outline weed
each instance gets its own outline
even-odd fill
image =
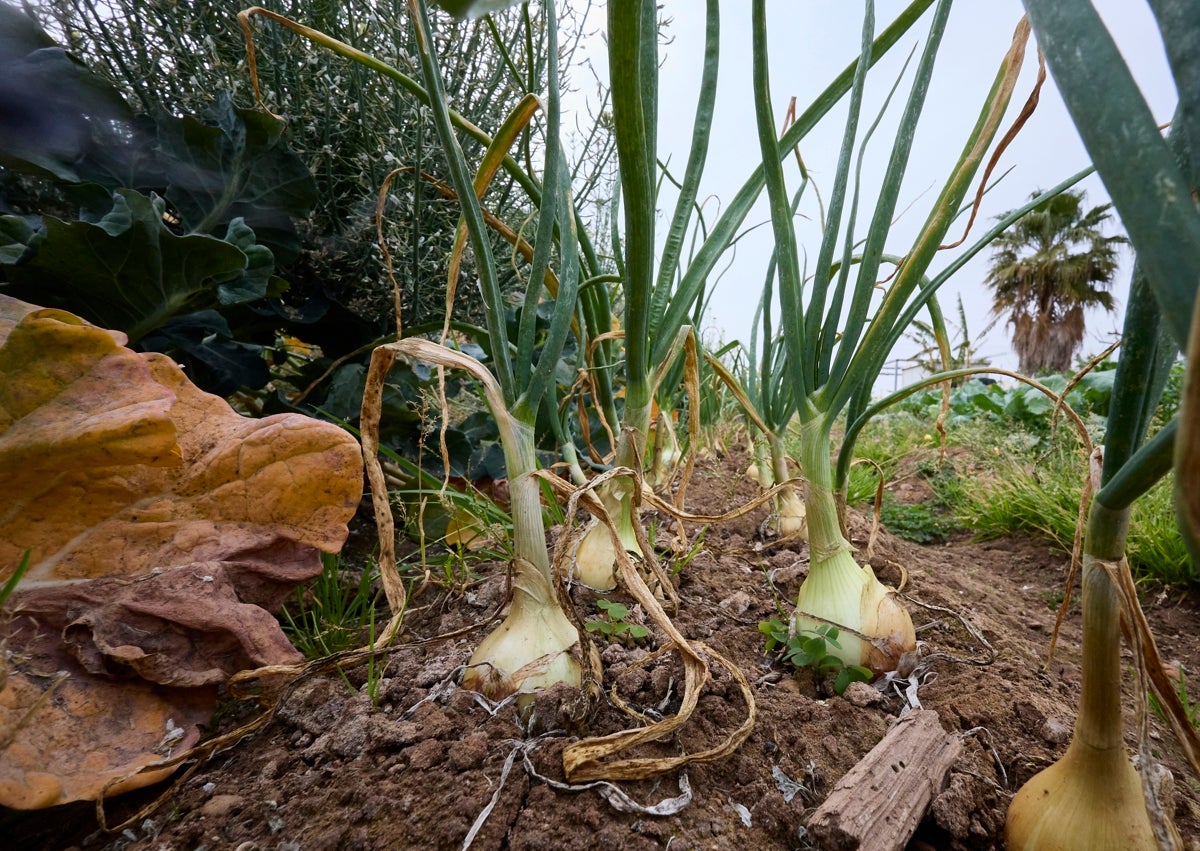
[[[1056,612],[1059,610],[1065,597],[1064,591],[1060,588],[1056,588],[1043,592],[1042,597],[1047,606],[1051,611]]]
[[[1190,699],[1185,676],[1182,668],[1177,668],[1176,693],[1180,700],[1190,725],[1195,729],[1200,729],[1200,703],[1193,703]],[[1150,708],[1162,721],[1167,722],[1166,714],[1156,696],[1151,691],[1147,696]]]
[[[841,649],[838,628],[824,623],[814,629],[792,633],[787,624],[777,619],[773,618],[759,624],[759,629],[766,637],[765,651],[769,654],[779,649],[782,660],[798,669],[809,668],[821,679],[834,674],[833,689],[839,695],[843,694],[852,682],[868,682],[872,677],[871,670],[859,665],[846,665],[837,656],[830,653],[828,648]]]
[[[379,572],[372,561],[356,580],[350,582],[339,555],[322,554],[322,570],[307,591],[297,587],[294,599],[283,608],[280,616],[283,628],[290,641],[309,659],[318,658],[361,646],[364,632],[374,621],[377,595],[373,588]]]
[[[368,657],[367,666],[367,677],[365,685],[365,689],[373,707],[378,707],[380,698],[380,688],[387,665],[386,657],[381,661],[379,653],[375,653]],[[370,644],[374,645],[376,637],[375,610],[372,606],[370,613],[370,618],[368,627]]]
[[[1031,463],[1028,452],[1009,452],[999,440],[992,445],[996,451],[985,473],[970,490],[964,489],[954,511],[958,520],[987,539],[1025,530],[1046,538],[1065,551],[1070,551],[1074,537],[1085,465],[1070,437],[1062,434],[1057,445]],[[1167,476],[1134,504],[1126,554],[1136,577],[1174,584],[1195,583],[1197,576],[1177,527],[1174,514],[1171,476]],[[977,446],[987,445],[981,439]]]
[[[599,599],[596,604],[602,613],[600,617],[588,620],[585,625],[588,632],[603,635],[611,641],[615,640],[627,646],[648,637],[649,633],[646,627],[625,620],[631,612],[623,604],[605,599]]]
[[[672,575],[678,575],[702,549],[708,527],[707,525],[701,529],[692,545],[687,553],[675,559],[672,564],[671,569]]]
[[[18,584],[24,576],[30,566],[31,554],[31,549],[26,549],[13,573],[4,583],[0,588],[0,608],[2,608],[16,588]]]
[[[881,523],[893,533],[906,540],[921,544],[937,543],[946,539],[953,527],[951,523],[930,503],[905,504],[885,496],[881,509]]]

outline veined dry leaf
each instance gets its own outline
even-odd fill
[[[319,551],[338,551],[362,494],[362,455],[354,438],[329,424],[291,413],[258,420],[241,417],[220,398],[200,392],[166,356],[129,352],[121,334],[99,330],[64,312],[44,310],[0,296],[0,581],[9,575],[26,549],[32,550],[31,567],[9,604],[13,618],[2,628],[14,661],[0,698],[0,744],[12,740],[0,753],[0,806],[37,807],[95,797],[107,782],[161,757],[165,726],[183,731],[172,746],[193,744],[215,701],[215,686],[240,669],[300,660],[271,614],[291,588],[320,572]],[[52,680],[44,674],[62,669],[70,675],[19,730],[13,729]],[[149,774],[137,777],[126,789],[159,779]],[[121,725],[108,724],[118,706]]]

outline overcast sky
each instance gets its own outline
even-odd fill
[[[887,249],[900,255],[906,251],[963,146],[1023,11],[1019,0],[960,0],[952,10],[897,209],[912,208],[893,228]],[[857,55],[861,26],[861,4],[834,0],[777,0],[768,4],[772,92],[775,114],[782,118],[790,96],[796,95],[801,110]],[[750,2],[722,3],[720,76],[713,133],[701,197],[710,196],[709,209],[734,196],[759,158],[751,86]],[[1050,77],[1037,111],[1005,156],[997,172],[1015,166],[1003,183],[986,197],[980,220],[985,226],[995,215],[1019,205],[1036,189],[1051,186],[1088,165],[1088,159]],[[670,20],[661,50],[659,156],[681,174],[686,162],[703,52],[704,17],[702,0],[661,0],[661,14]],[[1143,0],[1096,0],[1095,4],[1113,32],[1157,119],[1168,121],[1177,98],[1153,18]],[[770,250],[769,227],[762,227],[739,243],[736,260],[718,284],[705,325],[711,336],[747,341]],[[987,250],[956,274],[941,290],[941,302],[948,320],[955,320],[955,297],[961,292],[972,337],[991,320],[990,292],[981,284],[987,269]],[[859,223],[869,221],[897,120],[911,81],[912,67],[867,152]],[[800,145],[805,162],[828,199],[846,111],[837,109]],[[924,45],[930,12],[868,77],[863,126],[875,115],[914,43]],[[1099,352],[1120,328],[1120,315],[1089,314],[1084,353]],[[1003,318],[986,337],[979,351],[1000,366],[1017,366]],[[1036,76],[1036,57],[1031,49],[1005,127],[1029,94]],[[877,33],[907,4],[897,0],[877,2]],[[799,242],[814,259],[820,238],[816,227],[797,223]],[[1098,177],[1083,181],[1089,206],[1109,199]],[[1122,307],[1132,261],[1126,256],[1113,289]],[[673,197],[660,204],[660,242],[673,208]],[[589,51],[600,74],[607,74],[603,45]],[[746,225],[767,220],[764,202]],[[907,357],[916,347],[902,342],[893,356]],[[789,175],[789,190],[798,185],[794,169]],[[602,9],[594,20],[602,28]]]

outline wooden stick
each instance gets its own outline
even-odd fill
[[[833,791],[813,815],[807,825],[809,833],[825,851],[892,851],[905,847],[934,798],[946,785],[949,771],[962,750],[961,738],[942,730],[936,711],[915,710],[902,717],[875,747],[837,783]]]

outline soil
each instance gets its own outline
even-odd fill
[[[751,684],[759,715],[752,734],[732,756],[657,779],[619,783],[625,795],[647,806],[677,797],[686,781],[691,801],[673,816],[617,811],[604,788],[563,789],[562,747],[579,734],[560,729],[560,689],[537,699],[526,722],[511,701],[497,709],[454,683],[480,633],[432,643],[417,642],[482,620],[504,599],[504,564],[478,566],[479,580],[464,594],[416,600],[405,624],[407,643],[392,649],[372,700],[365,667],[311,676],[294,688],[265,728],[220,752],[173,790],[159,787],[107,802],[109,824],[115,824],[168,790],[162,806],[116,834],[100,832],[90,803],[31,813],[0,813],[5,847],[25,849],[328,849],[459,848],[487,808],[471,849],[783,849],[812,847],[804,823],[844,774],[877,744],[907,704],[898,690],[855,684],[841,697],[831,695],[808,674],[794,675],[764,653],[758,625],[794,596],[807,570],[807,547],[762,537],[765,509],[707,529],[700,552],[674,576],[683,605],[675,621],[686,637],[704,642],[736,663]],[[938,655],[916,696],[965,747],[908,848],[1001,848],[1005,810],[1015,789],[1062,754],[1070,737],[1078,685],[1079,613],[1076,605],[1064,625],[1055,660],[1044,670],[1047,646],[1068,565],[1067,555],[1023,536],[976,543],[964,532],[941,545],[915,546],[882,531],[870,561],[884,581],[895,585],[907,574],[906,594],[934,608],[910,604],[926,652]],[[671,653],[630,668],[656,644],[602,646],[605,683],[632,705],[675,711],[683,669]],[[730,675],[715,668],[692,719],[668,742],[642,750],[642,755],[694,752],[717,744],[744,720],[747,709]],[[1146,587],[1143,603],[1165,658],[1200,672],[1200,596],[1196,592]],[[701,463],[688,493],[691,511],[715,513],[749,500],[756,488],[740,475],[748,459],[736,449]],[[1176,821],[1190,848],[1200,849],[1200,794],[1163,723],[1152,717],[1153,737],[1175,778]],[[231,703],[213,723],[213,734],[234,729],[260,712],[255,705]],[[628,728],[630,720],[606,701],[590,728],[592,735]],[[852,512],[850,536],[864,554],[871,522]],[[597,594],[576,588],[573,599],[585,617],[595,616]],[[900,501],[927,498],[919,486],[901,480],[892,486]],[[994,653],[959,624],[959,616],[972,624]]]

